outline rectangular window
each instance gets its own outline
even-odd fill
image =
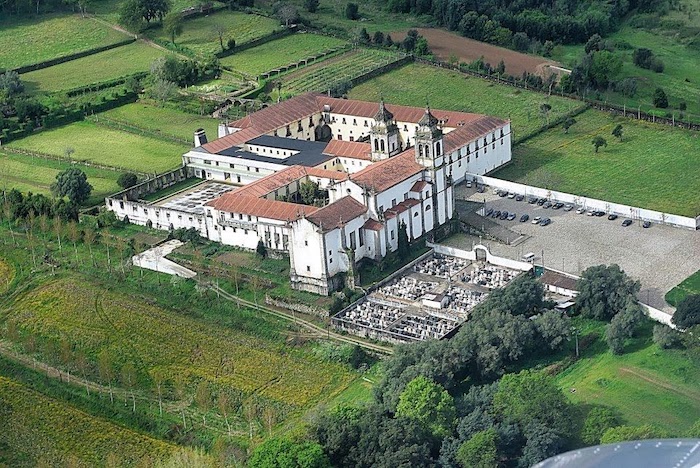
[[[333,255],[332,254],[332,250],[329,250],[328,253],[329,256]]]
[[[352,250],[355,250],[356,248],[356,234],[357,233],[354,232],[350,233],[350,246]]]
[[[390,232],[391,239],[393,240],[395,238],[395,234],[393,228]]]
[[[364,244],[364,231],[361,227],[358,231],[359,243],[359,244],[361,248]]]
[[[406,200],[408,199],[408,193],[405,193],[403,199]]]
[[[426,199],[429,198],[429,191],[426,191],[425,193],[425,197]]]
[[[396,199],[394,199],[396,198],[392,199],[392,206],[393,208],[396,204]]]
[[[306,246],[308,246],[308,242],[306,239],[304,242],[305,247]]]
[[[307,265],[306,267],[306,271],[309,272],[310,272],[310,266]]]

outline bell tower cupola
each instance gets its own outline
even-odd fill
[[[374,123],[371,128],[370,141],[372,148],[371,156],[373,161],[387,159],[399,153],[402,149],[398,127],[394,119],[394,115],[387,109],[382,98],[379,104],[379,108],[374,117]]]

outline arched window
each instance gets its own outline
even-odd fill
[[[423,157],[423,145],[418,145],[419,157]]]
[[[380,147],[382,152],[384,152],[386,150],[385,146],[385,142],[386,141],[382,140],[380,142]]]
[[[436,155],[440,155],[441,153],[441,146],[440,142],[437,142],[436,145]]]
[[[379,149],[379,142],[376,138],[374,141],[374,147],[375,151],[378,151]]]

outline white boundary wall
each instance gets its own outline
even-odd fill
[[[560,202],[574,204],[589,209],[600,210],[610,214],[615,214],[633,219],[644,220],[657,223],[671,225],[695,230],[700,229],[700,216],[693,218],[670,214],[596,199],[526,185],[503,180],[496,178],[472,174],[467,176],[481,184],[527,196],[535,196],[539,198],[546,198]]]
[[[533,265],[529,263],[496,256],[491,254],[486,246],[478,244],[474,246],[473,251],[467,251],[438,244],[434,244],[427,242],[426,245],[434,250],[434,252],[440,254],[473,261],[477,261],[477,250],[482,250],[486,252],[485,260],[487,263],[515,270],[524,271],[529,271],[533,269]]]

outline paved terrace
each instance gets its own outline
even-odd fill
[[[219,197],[225,193],[238,188],[235,186],[213,182],[206,182],[190,189],[174,195],[156,203],[156,205],[164,208],[173,209],[197,215],[204,215],[204,204]]]

